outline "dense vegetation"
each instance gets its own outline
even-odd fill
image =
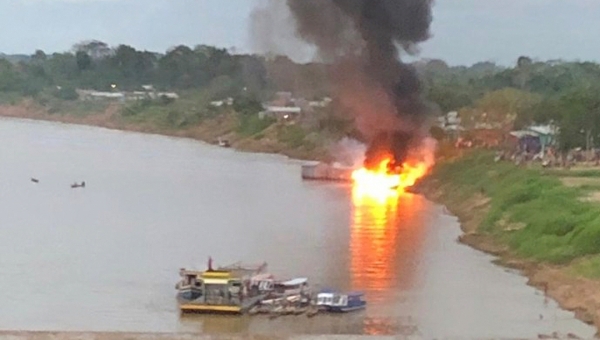
[[[189,99],[186,105],[163,102],[138,104],[123,110],[124,115],[135,116],[170,115],[173,127],[188,126],[216,113],[207,106],[210,101],[231,97],[244,102],[250,106],[237,105],[236,110],[254,114],[258,109],[256,103],[269,99],[275,91],[289,91],[300,97],[312,99],[330,95],[331,90],[327,81],[327,66],[319,63],[298,64],[286,57],[234,54],[224,49],[201,45],[195,47],[177,46],[163,53],[136,50],[132,46],[122,45],[112,48],[100,41],[87,41],[75,45],[72,51],[48,55],[40,50],[29,56],[20,56],[11,60],[0,58],[0,103],[17,103],[23,98],[33,98],[51,111],[59,111],[63,105],[55,100],[70,101],[77,99],[75,89],[116,90],[135,90],[148,83],[160,90],[175,91]],[[458,111],[465,126],[471,127],[480,122],[494,123],[518,128],[534,123],[556,123],[560,128],[560,146],[564,149],[589,145],[600,138],[600,65],[589,62],[536,61],[520,56],[513,67],[502,67],[489,62],[483,62],[468,66],[450,67],[441,60],[420,61],[414,64],[423,81],[423,96],[437,107],[439,113]],[[352,134],[351,124],[330,114],[311,127],[335,130],[339,134]],[[245,119],[251,125],[245,133],[264,125]],[[337,107],[330,111],[345,111]]]
[[[275,90],[290,91],[300,88],[300,95],[311,96],[325,92],[326,82],[323,77],[322,65],[297,65],[284,56],[270,57],[251,55],[231,54],[225,49],[202,45],[193,48],[182,45],[174,47],[163,54],[137,50],[131,46],[123,45],[113,48],[102,42],[96,41],[77,43],[71,52],[48,54],[39,50],[32,55],[9,59],[0,57],[0,92],[10,92],[28,96],[35,96],[50,88],[72,89],[77,88],[110,91],[113,84],[120,90],[137,90],[144,84],[151,84],[159,90],[185,91],[190,90],[208,90],[210,99],[232,97],[243,93],[261,98]],[[61,91],[68,94],[63,99],[71,99],[72,91]]]
[[[563,150],[592,143],[600,138],[600,65],[592,62],[565,62],[559,61],[535,62],[526,57],[520,57],[513,68],[501,68],[492,63],[484,62],[467,67],[449,67],[441,61],[432,61],[419,67],[425,86],[426,97],[438,104],[442,112],[457,110],[467,128],[472,122],[483,122],[503,124],[515,122],[513,128],[520,128],[533,123],[546,124],[552,122],[560,128],[560,145]]]

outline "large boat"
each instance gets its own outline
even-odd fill
[[[317,296],[317,305],[321,310],[334,313],[342,313],[354,311],[366,308],[366,302],[364,299],[364,293],[360,292],[339,293],[332,291],[322,291]]]
[[[182,277],[176,287],[178,290],[177,299],[182,312],[242,313],[256,304],[266,296],[267,292],[259,288],[253,288],[253,278],[265,274],[267,267],[266,263],[259,265],[246,265],[238,263],[216,269],[212,269],[212,259],[209,259],[207,271],[200,271],[183,269],[179,272]]]

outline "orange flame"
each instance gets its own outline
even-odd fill
[[[362,168],[355,170],[352,174],[352,178],[356,192],[360,195],[366,195],[377,198],[383,202],[392,195],[402,192],[407,188],[412,186],[421,178],[426,175],[429,168],[426,162],[408,161],[403,164],[401,172],[396,174],[388,172],[388,164],[392,161],[390,156],[381,161],[376,169],[370,169]]]

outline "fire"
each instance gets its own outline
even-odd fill
[[[404,163],[400,172],[396,174],[390,172],[388,166],[392,160],[389,156],[380,162],[376,169],[370,169],[362,168],[355,170],[352,174],[352,178],[355,188],[359,193],[366,194],[373,197],[378,197],[384,200],[391,195],[396,194],[403,191],[407,188],[413,186],[421,177],[425,176],[428,170],[427,164],[423,162],[408,161]]]

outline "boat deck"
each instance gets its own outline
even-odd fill
[[[212,305],[201,303],[194,303],[193,301],[185,302],[180,303],[180,310],[183,312],[193,312],[216,313],[231,313],[235,314],[242,313],[246,311],[261,301],[266,297],[266,294],[245,299],[241,305]]]

